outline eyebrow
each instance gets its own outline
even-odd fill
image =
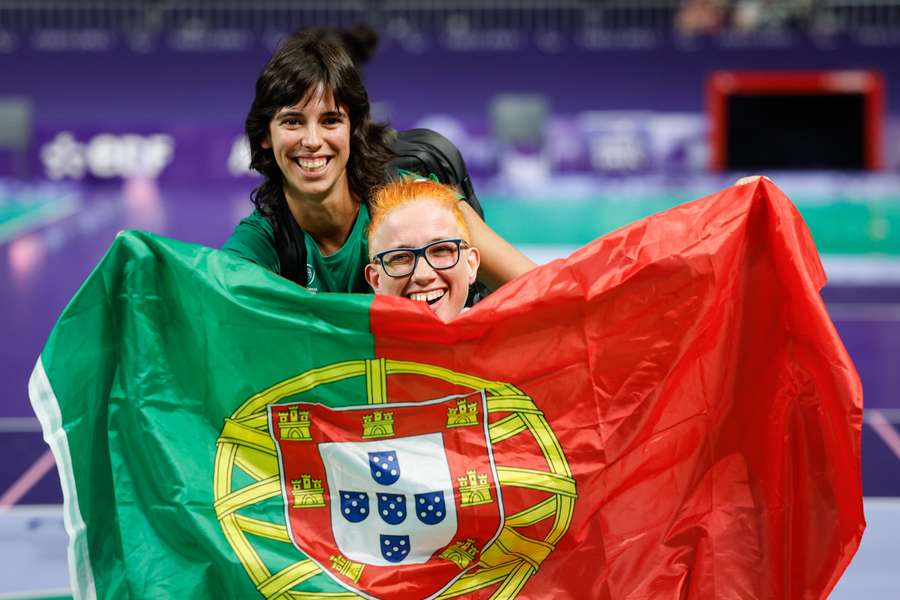
[[[462,239],[461,236],[442,236],[433,238],[420,246],[414,246],[409,244],[403,245],[392,246],[386,249],[409,248],[419,248],[426,245],[439,241],[451,239]]]
[[[302,110],[287,108],[288,109],[283,109],[276,114],[276,118],[294,117],[301,116],[306,116]],[[321,116],[328,117],[346,117],[346,113],[339,108],[335,110],[331,110],[321,113]]]

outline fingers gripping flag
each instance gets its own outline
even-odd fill
[[[451,324],[440,323],[425,307],[397,298],[310,294],[279,277],[223,253],[141,233],[122,234],[61,315],[41,355],[29,386],[32,402],[56,457],[65,493],[72,576],[77,597],[289,598],[322,593],[350,598],[558,597],[825,598],[849,562],[863,533],[859,456],[862,396],[858,378],[818,295],[825,278],[807,229],[789,200],[765,181],[730,189],[637,222],[509,283]]]

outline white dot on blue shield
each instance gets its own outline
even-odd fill
[[[390,544],[389,540],[385,540],[384,543],[387,546],[391,545]]]

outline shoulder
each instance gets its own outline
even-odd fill
[[[257,209],[239,222],[232,233],[223,245],[222,249],[278,273],[280,272],[280,267],[272,225],[269,220]]]
[[[411,175],[433,179],[456,188],[462,197],[483,220],[483,211],[474,190],[466,164],[461,153],[455,144],[442,134],[430,129],[419,128],[397,132],[391,146],[395,156],[388,165],[386,175],[389,180]]]

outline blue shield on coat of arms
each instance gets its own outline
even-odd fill
[[[366,519],[370,514],[368,494],[363,492],[340,490],[340,510],[341,514],[344,518],[352,523],[357,523]]]
[[[383,485],[393,485],[400,477],[400,465],[395,451],[389,451],[385,452],[368,452],[369,464],[373,480],[377,483]]]
[[[409,552],[409,536],[403,535],[380,535],[380,542],[379,546],[383,557],[388,561],[394,563],[402,562]]]
[[[443,491],[433,491],[422,494],[416,494],[414,501],[415,511],[418,518],[421,522],[427,525],[435,525],[441,522],[445,518],[447,509],[445,504]]]
[[[457,530],[456,504],[452,500],[454,487],[441,433],[431,433],[421,435],[375,441],[321,443],[319,447],[330,489],[355,491],[341,491],[340,502],[330,502],[334,538],[340,552],[352,561],[381,566],[421,564],[429,561],[434,553],[451,542]],[[378,518],[361,518],[363,508],[369,513],[369,498],[376,498],[371,509],[377,512]],[[417,518],[407,518],[413,510]],[[366,505],[361,501],[366,494]]]
[[[405,520],[407,513],[406,499],[404,494],[382,493],[378,495],[378,511],[379,515],[384,522],[391,525],[396,525],[401,523]]]

